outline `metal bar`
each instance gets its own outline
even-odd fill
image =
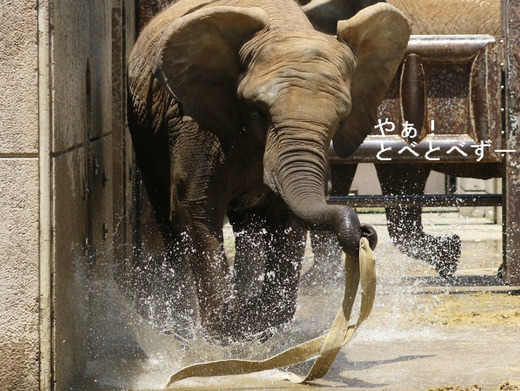
[[[428,206],[433,207],[446,206],[455,206],[459,207],[466,206],[498,206],[502,205],[502,194],[429,194],[427,195],[363,195],[341,196],[331,196],[328,201],[331,204],[344,204],[353,207],[388,207],[411,206]]]
[[[490,35],[481,34],[483,35],[425,35],[427,36],[415,35],[411,36],[406,50],[406,54],[413,53],[425,58],[434,59],[439,59],[443,61],[450,59],[463,59],[475,56],[479,51],[484,50],[489,43],[494,43],[496,38]]]
[[[329,160],[333,163],[366,163],[370,162],[379,163],[394,161],[395,162],[401,162],[408,161],[416,163],[479,163],[477,155],[475,151],[479,144],[467,135],[461,134],[457,134],[425,139],[412,147],[404,140],[398,136],[377,136],[369,135],[352,156],[345,158],[339,157],[335,154],[332,143],[329,147]],[[502,158],[490,148],[487,148],[492,150],[486,152],[480,163],[500,161]],[[452,146],[457,146],[461,152],[450,155],[446,153]],[[405,147],[410,147],[414,154]],[[434,151],[429,155],[427,154],[431,151]]]
[[[506,282],[510,285],[520,285],[520,279],[520,160],[520,104],[519,100],[520,94],[520,58],[519,54],[520,34],[520,0],[502,0],[503,25],[506,47],[505,69],[506,81],[505,85],[506,121],[506,148],[515,151],[507,154],[505,165],[504,188],[505,203],[504,214],[504,256],[503,275]]]

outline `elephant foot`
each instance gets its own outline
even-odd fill
[[[239,332],[238,338],[235,342],[242,342],[259,341],[260,343],[264,343],[274,336],[279,328],[274,326],[269,327],[265,324],[261,325],[259,321],[260,324],[252,325],[245,323],[241,325]]]
[[[207,319],[202,321],[201,324],[203,332],[203,337],[207,342],[212,343],[223,346],[227,346],[232,343],[237,341],[237,333],[235,323],[228,314],[220,317],[215,317],[211,320]]]
[[[439,240],[440,253],[432,259],[432,263],[441,278],[447,279],[451,279],[458,268],[461,252],[461,241],[459,235],[455,235],[451,236],[442,236]]]
[[[261,331],[256,327],[248,325],[238,321],[232,323],[222,322],[219,326],[213,327],[204,327],[204,339],[209,342],[222,346],[227,346],[236,343],[240,343],[258,340],[263,343],[274,335],[274,331],[270,329],[262,330]],[[226,324],[226,328],[222,326]]]

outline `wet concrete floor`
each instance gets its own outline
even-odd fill
[[[446,217],[434,214],[425,215],[423,221],[427,232],[437,234],[455,232],[461,236],[464,247],[460,266],[453,281],[448,283],[437,277],[433,268],[403,255],[394,248],[386,232],[384,214],[361,214],[361,220],[375,224],[381,239],[376,252],[378,291],[373,312],[348,344],[343,348],[326,378],[310,385],[296,385],[285,380],[286,370],[267,371],[257,374],[206,379],[188,379],[175,384],[171,389],[184,390],[274,390],[297,389],[378,390],[520,390],[520,287],[505,287],[496,276],[501,260],[501,227],[483,219],[466,219],[454,214]],[[256,344],[264,358],[284,348],[319,335],[328,328],[341,300],[343,288],[334,281],[321,281],[317,285],[309,284],[300,288],[297,314],[289,330],[264,344]],[[133,382],[117,389],[160,389],[174,369],[157,363],[145,369],[135,369]],[[292,369],[303,374],[310,367],[307,363]],[[312,254],[307,253],[304,272],[312,265]],[[191,351],[196,351],[198,346],[190,346]],[[106,384],[102,389],[113,389]]]

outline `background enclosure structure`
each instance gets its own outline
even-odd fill
[[[438,2],[417,2],[408,4],[414,26],[405,56],[385,99],[379,109],[378,117],[383,125],[380,129],[375,128],[355,153],[347,159],[336,158],[332,152],[332,202],[347,203],[358,206],[387,206],[398,203],[400,209],[404,205],[446,206],[503,205],[504,262],[502,272],[505,282],[512,285],[520,285],[520,230],[518,226],[520,219],[518,194],[520,177],[519,164],[520,152],[518,135],[518,52],[515,48],[519,38],[519,1],[505,1],[500,2],[486,2],[491,16],[496,18],[496,23],[488,27],[487,34],[477,34],[482,26],[470,23],[472,35],[458,28],[473,17],[472,11],[461,15],[452,15],[458,8],[450,8],[449,13],[439,12]],[[502,172],[503,186],[501,194],[479,196],[471,194],[457,195],[420,196],[416,194],[404,194],[398,197],[346,197],[341,188],[341,181],[336,181],[336,191],[334,184],[335,172],[341,179],[342,164],[369,162],[387,165],[402,163],[412,166],[437,164],[436,170],[454,175],[473,172]],[[403,137],[401,125],[406,122],[415,126],[417,134]],[[458,6],[477,9],[483,4],[476,2],[458,2]],[[438,11],[431,15],[418,4],[428,4]],[[396,127],[392,132],[380,132],[390,128],[385,123],[388,118]],[[483,156],[476,156],[478,146],[484,146]],[[388,0],[399,7],[407,7],[396,0]],[[499,23],[499,5],[501,5],[501,27]],[[445,28],[439,31],[439,24],[445,23]],[[454,154],[452,147],[459,148]]]

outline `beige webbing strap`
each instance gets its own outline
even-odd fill
[[[357,327],[367,318],[372,308],[375,296],[376,282],[374,255],[366,238],[362,238],[360,243],[359,256],[359,262],[354,259],[346,259],[345,270],[346,285],[342,305],[335,318],[329,332],[324,335],[296,346],[265,360],[258,361],[246,360],[223,360],[191,365],[181,369],[172,375],[165,387],[169,387],[175,382],[192,377],[208,377],[246,374],[289,366],[316,358],[315,362],[307,375],[304,378],[291,373],[287,377],[294,382],[301,383],[324,377],[327,373],[342,346],[347,343]],[[359,319],[355,325],[348,325],[359,283],[361,284],[361,302]]]

